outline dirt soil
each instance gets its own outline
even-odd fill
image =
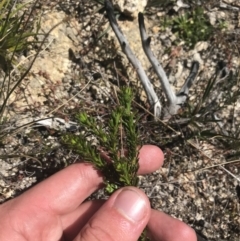
[[[136,92],[136,100],[134,106],[140,113],[139,127],[142,144],[153,144],[158,146],[164,151],[165,161],[164,167],[150,175],[140,178],[140,187],[149,197],[153,208],[161,210],[185,222],[195,229],[201,240],[240,240],[240,164],[239,160],[240,106],[239,88],[240,12],[240,5],[238,1],[200,1],[206,17],[215,28],[208,39],[196,42],[193,46],[187,46],[186,41],[182,40],[164,20],[184,14],[195,8],[195,4],[187,3],[189,8],[177,8],[176,1],[166,1],[154,7],[148,6],[144,14],[147,31],[151,38],[151,48],[165,70],[174,90],[178,92],[188,75],[192,61],[197,60],[200,64],[200,70],[194,86],[190,90],[188,105],[184,106],[178,115],[165,122],[153,120],[152,110],[147,102],[146,95],[133,68],[122,51],[106,17],[103,7],[93,1],[83,0],[77,2],[69,0],[63,3],[59,1],[41,1],[34,11],[36,15],[41,16],[41,35],[38,40],[45,41],[40,53],[30,72],[12,95],[8,103],[5,114],[7,121],[2,124],[1,132],[6,134],[2,139],[0,147],[0,204],[15,197],[42,180],[80,159],[77,155],[66,149],[61,142],[61,133],[82,131],[77,124],[75,114],[84,109],[100,121],[104,121],[112,106],[116,105],[116,92],[121,85],[131,85]],[[165,99],[160,83],[153,71],[142,49],[137,20],[130,19],[120,14],[118,22],[131,47],[143,65],[163,103]],[[218,78],[219,82],[213,88],[208,99],[202,104],[204,91],[222,63],[227,72]],[[28,67],[40,45],[30,46],[27,52],[19,56],[19,66]],[[203,107],[195,119],[191,119],[191,106],[199,105]],[[13,82],[20,74],[15,67],[11,76]],[[222,121],[209,121],[213,113]],[[101,191],[94,198],[108,198]],[[215,27],[222,22],[222,28]],[[229,95],[235,100],[230,102]]]

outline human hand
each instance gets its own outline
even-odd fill
[[[94,169],[92,165],[83,163],[78,163],[68,167],[45,180],[18,197],[5,203],[0,206],[0,241],[38,241],[42,240],[47,241],[69,241],[71,240],[92,241],[96,240],[107,241],[113,240],[118,241],[134,241],[138,239],[146,225],[152,240],[173,241],[196,241],[196,234],[191,228],[182,222],[167,215],[161,212],[151,210],[148,198],[142,191],[134,187],[125,187],[116,191],[107,201],[103,201],[97,200],[84,202],[84,200],[101,186],[103,180],[101,174]],[[139,174],[144,174],[152,172],[158,169],[163,163],[163,155],[160,149],[154,146],[147,145],[142,147],[139,156]]]

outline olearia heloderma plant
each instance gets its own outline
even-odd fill
[[[91,116],[89,116],[86,112],[82,112],[77,115],[77,119],[81,127],[84,127],[84,134],[67,134],[63,136],[63,141],[68,147],[79,155],[85,161],[93,164],[103,174],[105,186],[105,190],[110,194],[121,187],[128,186],[137,186],[138,182],[137,172],[138,168],[138,155],[140,146],[138,133],[137,130],[137,114],[132,109],[133,94],[131,89],[128,86],[121,89],[118,97],[119,99],[119,104],[110,113],[107,122],[100,124]],[[92,145],[90,141],[87,140],[87,136],[94,136],[97,140],[97,146]]]
[[[78,122],[85,129],[85,134],[76,135],[72,134],[67,134],[63,136],[64,143],[72,150],[80,155],[82,159],[89,163],[92,163],[103,175],[105,186],[105,191],[109,194],[122,187],[127,186],[138,186],[138,180],[137,173],[139,165],[138,162],[138,156],[140,147],[139,135],[137,131],[137,124],[138,122],[137,113],[132,110],[133,95],[132,90],[128,86],[121,89],[118,97],[119,99],[119,104],[113,109],[109,115],[108,122],[100,124],[92,117],[85,112],[82,112],[77,115]],[[87,140],[87,136],[91,136],[91,135],[95,137],[98,142],[97,146],[92,145],[90,141]],[[149,240],[146,234],[146,230],[144,230],[139,239],[139,241],[147,241]]]

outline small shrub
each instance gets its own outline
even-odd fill
[[[208,19],[205,15],[203,11],[203,8],[199,7],[198,6],[195,10],[191,11],[185,13],[181,16],[174,18],[172,22],[172,31],[181,39],[185,41],[187,45],[191,47],[195,45],[196,43],[200,41],[207,41],[213,32],[213,28],[210,23]]]
[[[67,134],[63,136],[63,142],[71,149],[80,155],[83,160],[94,164],[96,168],[102,172],[105,179],[106,190],[109,194],[121,187],[128,186],[137,186],[138,180],[137,176],[138,164],[138,153],[139,145],[137,129],[136,116],[132,109],[131,104],[133,100],[133,95],[130,88],[123,88],[119,96],[119,104],[110,114],[107,121],[104,123],[98,123],[93,117],[89,116],[86,112],[82,112],[76,116],[79,123],[84,129],[84,134],[77,135],[73,134]],[[92,145],[88,138],[90,135],[97,139],[97,146]],[[102,151],[103,155],[100,154]]]

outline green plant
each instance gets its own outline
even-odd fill
[[[86,112],[82,112],[76,116],[79,123],[84,129],[84,134],[77,135],[71,134],[67,134],[63,136],[63,142],[71,149],[78,153],[87,162],[93,163],[97,169],[99,169],[103,174],[107,192],[111,193],[117,189],[124,186],[137,186],[138,180],[137,176],[138,164],[138,155],[139,143],[138,139],[136,113],[133,112],[131,105],[133,98],[133,94],[130,88],[123,88],[119,95],[119,105],[114,108],[108,117],[107,125],[97,122],[93,117],[89,116]],[[92,145],[88,139],[89,135],[94,136],[97,140],[97,146]]]
[[[39,21],[35,21],[36,17],[32,23],[34,5],[39,1],[35,1],[33,5],[30,10],[27,8],[29,3],[23,4],[19,4],[15,2],[9,0],[5,0],[0,2],[0,66],[2,70],[0,73],[2,79],[0,89],[0,98],[1,103],[0,110],[0,123],[4,123],[4,118],[6,121],[6,117],[4,112],[9,98],[11,94],[22,81],[30,69],[28,67],[26,71],[20,69],[22,66],[17,61],[18,56],[32,44],[36,41],[35,38],[38,33],[39,28],[40,24]],[[36,23],[36,28],[37,29],[33,30],[33,23]],[[32,37],[32,41],[29,41],[29,37]]]
[[[213,30],[213,29],[209,21],[204,14],[203,9],[199,7],[196,8],[196,9],[191,12],[188,13],[188,12],[181,16],[173,20],[173,32],[177,33],[181,39],[183,39],[189,46],[193,46],[199,41],[203,41],[208,39]]]
[[[9,0],[5,0],[0,2],[0,51],[1,65],[5,71],[11,66],[13,58],[13,54],[16,54],[18,52],[23,51],[32,43],[28,40],[30,36],[35,36],[36,32],[31,31],[29,24],[29,16],[27,12],[26,8],[29,3],[21,4],[16,4]]]
[[[173,19],[171,24],[172,28],[172,31],[181,39],[185,41],[188,46],[192,47],[199,41],[204,41],[208,40],[210,36],[213,32],[213,28],[208,19],[205,15],[204,12],[203,8],[199,7],[198,7],[193,10],[185,13],[184,14]]]
[[[72,150],[79,154],[84,161],[94,164],[94,165],[103,175],[105,186],[105,191],[109,194],[122,187],[127,186],[137,186],[138,182],[137,171],[139,166],[138,163],[138,155],[140,146],[138,133],[137,130],[137,123],[138,121],[136,113],[132,109],[131,105],[133,100],[133,95],[132,91],[128,86],[121,89],[119,96],[119,104],[112,111],[105,122],[107,125],[97,122],[93,117],[89,116],[86,112],[82,112],[76,116],[80,125],[84,127],[84,132],[79,135],[67,134],[62,137],[63,142]],[[141,241],[148,240],[145,229],[139,240]],[[92,145],[88,137],[90,136],[97,139],[97,145]]]
[[[182,113],[182,117],[189,119],[188,126],[192,131],[192,136],[197,136],[199,139],[211,142],[214,138],[215,145],[218,142],[218,146],[223,145],[227,149],[237,151],[239,150],[240,136],[240,127],[237,116],[237,104],[240,93],[239,84],[239,69],[235,72],[231,71],[228,74],[224,73],[224,65],[223,68],[218,70],[216,74],[210,78],[197,98],[193,102],[189,102],[187,107]]]
[[[5,137],[15,132],[23,127],[9,128],[12,124],[7,115],[6,106],[8,105],[8,101],[13,92],[19,87],[24,79],[28,74],[42,49],[45,42],[52,30],[58,26],[64,21],[67,21],[67,17],[51,28],[48,32],[44,34],[43,40],[39,42],[37,38],[40,34],[39,32],[41,20],[34,12],[39,1],[35,0],[30,7],[28,3],[24,5],[8,0],[5,0],[0,3],[0,33],[2,37],[0,40],[0,62],[3,61],[8,67],[0,69],[0,142],[2,142]],[[30,46],[37,47],[36,52],[31,57],[31,61],[29,61],[27,65],[17,62],[19,56],[21,56],[23,51],[28,49]],[[33,124],[32,122],[27,125]],[[28,40],[30,36],[31,40]]]

